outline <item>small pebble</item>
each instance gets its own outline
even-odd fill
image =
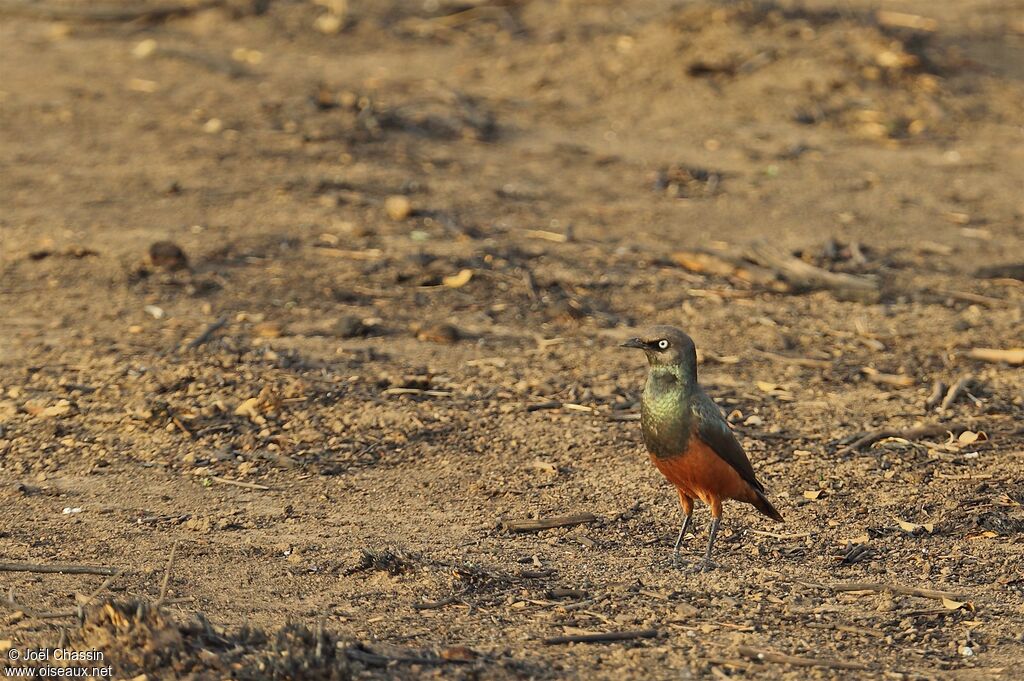
[[[404,220],[410,216],[412,212],[412,208],[411,203],[407,197],[398,195],[394,195],[387,198],[384,203],[385,211],[392,220],[399,221]]]

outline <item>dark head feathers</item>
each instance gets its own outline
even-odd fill
[[[638,348],[644,350],[651,366],[670,366],[679,365],[691,372],[696,372],[696,349],[693,340],[683,331],[671,326],[659,325],[646,330],[643,335],[631,339],[622,344],[622,347]]]

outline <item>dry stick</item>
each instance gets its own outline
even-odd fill
[[[943,410],[947,409],[960,398],[961,395],[968,390],[975,380],[972,375],[967,375],[960,378],[956,383],[951,386],[942,401],[940,406]]]
[[[558,516],[545,519],[531,520],[509,521],[504,523],[505,528],[514,532],[533,532],[562,527],[566,527],[590,523],[596,521],[597,517],[591,513],[586,512],[565,516]]]
[[[863,367],[861,370],[867,377],[870,381],[881,384],[890,385],[897,387],[906,387],[914,385],[915,381],[912,377],[904,375],[884,373],[877,370],[871,367]]]
[[[171,573],[176,553],[178,543],[176,540],[172,546],[165,570],[158,599],[155,606],[159,607],[165,601]]]
[[[737,648],[740,655],[754,660],[805,667],[822,667],[835,669],[864,670],[868,669],[867,665],[839,660],[799,657],[770,651],[766,651],[742,645]]]
[[[877,299],[879,288],[877,282],[865,277],[833,272],[817,267],[797,258],[776,250],[763,242],[754,242],[749,249],[749,254],[752,259],[778,272],[779,276],[799,288],[823,288],[850,293],[860,298]]]
[[[14,598],[14,590],[12,586],[7,595],[0,601],[0,605],[5,606],[11,610],[23,613],[25,616],[37,619],[56,619],[77,616],[79,613],[79,609],[51,612],[40,612],[26,606],[18,604]]]
[[[598,643],[613,642],[631,640],[642,638],[655,638],[658,634],[657,630],[653,629],[647,629],[645,630],[625,631],[601,633],[558,636],[546,638],[541,641],[546,645],[554,645],[572,643]]]
[[[972,348],[965,354],[968,358],[995,363],[1005,363],[1013,365],[1024,365],[1024,348],[1005,349],[977,348]]]
[[[0,601],[0,605],[4,605],[13,610],[21,612],[27,616],[37,619],[58,619],[68,617],[77,617],[81,620],[84,616],[83,609],[116,579],[123,571],[119,570],[109,577],[95,590],[91,593],[74,609],[58,611],[41,612],[17,603],[14,597],[14,590],[13,585],[4,599]]]
[[[415,603],[411,606],[417,610],[426,610],[439,609],[458,601],[457,597],[453,595],[439,601]]]
[[[430,390],[410,388],[395,387],[384,390],[381,394],[386,396],[397,395],[421,395],[431,397],[449,397],[453,395],[452,391]]]
[[[562,407],[563,403],[559,401],[551,401],[547,402],[538,403],[527,405],[525,409],[528,412],[553,409],[558,409]]]
[[[220,483],[247,489],[262,491],[269,491],[273,488],[264,485],[235,480],[218,476],[211,476],[210,480]]]
[[[201,334],[186,345],[185,349],[190,350],[195,349],[211,340],[214,334],[228,322],[228,317],[221,317],[206,328]]]
[[[949,424],[934,424],[901,430],[895,429],[881,429],[867,433],[849,445],[838,450],[835,455],[844,455],[851,452],[855,452],[883,439],[895,437],[912,441],[919,439],[944,435],[949,432],[956,435],[968,429],[966,425],[957,423]]]
[[[974,303],[984,305],[988,307],[999,307],[1006,304],[1006,300],[989,296],[962,291],[944,290],[934,291],[938,295],[943,296],[964,302]]]
[[[836,584],[825,584],[797,581],[797,583],[810,588],[816,588],[830,590],[838,592],[869,591],[881,593],[887,591],[898,594],[916,596],[929,599],[940,600],[946,599],[956,601],[965,600],[969,597],[959,593],[882,583],[858,583]]]
[[[123,570],[119,570],[109,577],[96,589],[87,596],[82,603],[79,604],[79,608],[83,608],[93,601],[99,594],[110,586],[116,578],[123,574]]]
[[[89,8],[39,3],[32,3],[16,0],[0,0],[0,14],[23,15],[45,20],[74,20],[100,22],[128,22],[140,20],[158,20],[177,15],[183,15],[214,7],[223,4],[224,0],[209,0],[202,2],[156,5],[148,7],[135,8],[121,7],[107,7]]]
[[[936,380],[933,386],[932,391],[926,401],[925,404],[926,409],[932,409],[940,403],[948,388],[947,384],[941,380]]]
[[[781,540],[786,540],[801,539],[810,537],[812,533],[808,532],[804,532],[792,534],[781,534],[772,532],[755,530],[747,530],[748,533],[758,536],[763,536]]]
[[[118,570],[112,567],[69,564],[65,565],[59,564],[8,563],[0,563],[0,572],[22,572],[45,573],[82,574],[91,574],[112,576],[117,574]]]
[[[755,352],[765,357],[777,361],[798,366],[813,368],[829,369],[833,366],[832,362],[824,360],[802,357],[795,357],[758,349]]]
[[[750,262],[742,253],[735,249],[726,250],[716,249],[702,249],[693,251],[676,251],[670,256],[673,261],[688,271],[699,274],[734,277],[770,289],[776,289],[780,285],[775,272]],[[729,295],[727,291],[712,291],[716,294]],[[689,290],[690,295],[701,295],[693,290]]]
[[[195,436],[182,422],[178,417],[178,416],[172,413],[170,417],[171,422],[188,437],[191,439],[195,439]]]
[[[938,21],[928,17],[900,12],[881,10],[877,10],[875,16],[878,22],[884,26],[893,27],[914,29],[929,32],[933,32],[938,29],[939,25]]]

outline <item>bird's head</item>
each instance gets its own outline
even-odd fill
[[[648,329],[642,336],[631,338],[620,346],[624,347],[642,349],[645,353],[652,367],[681,367],[689,373],[695,374],[696,368],[696,350],[694,342],[686,333],[674,327],[668,326],[656,326]]]

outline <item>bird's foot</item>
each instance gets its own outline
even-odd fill
[[[674,568],[682,568],[688,565],[690,561],[683,559],[678,551],[676,551],[672,554],[671,561],[671,566]]]
[[[690,568],[690,572],[697,573],[709,572],[717,568],[717,564],[708,558],[704,558],[697,562]]]

